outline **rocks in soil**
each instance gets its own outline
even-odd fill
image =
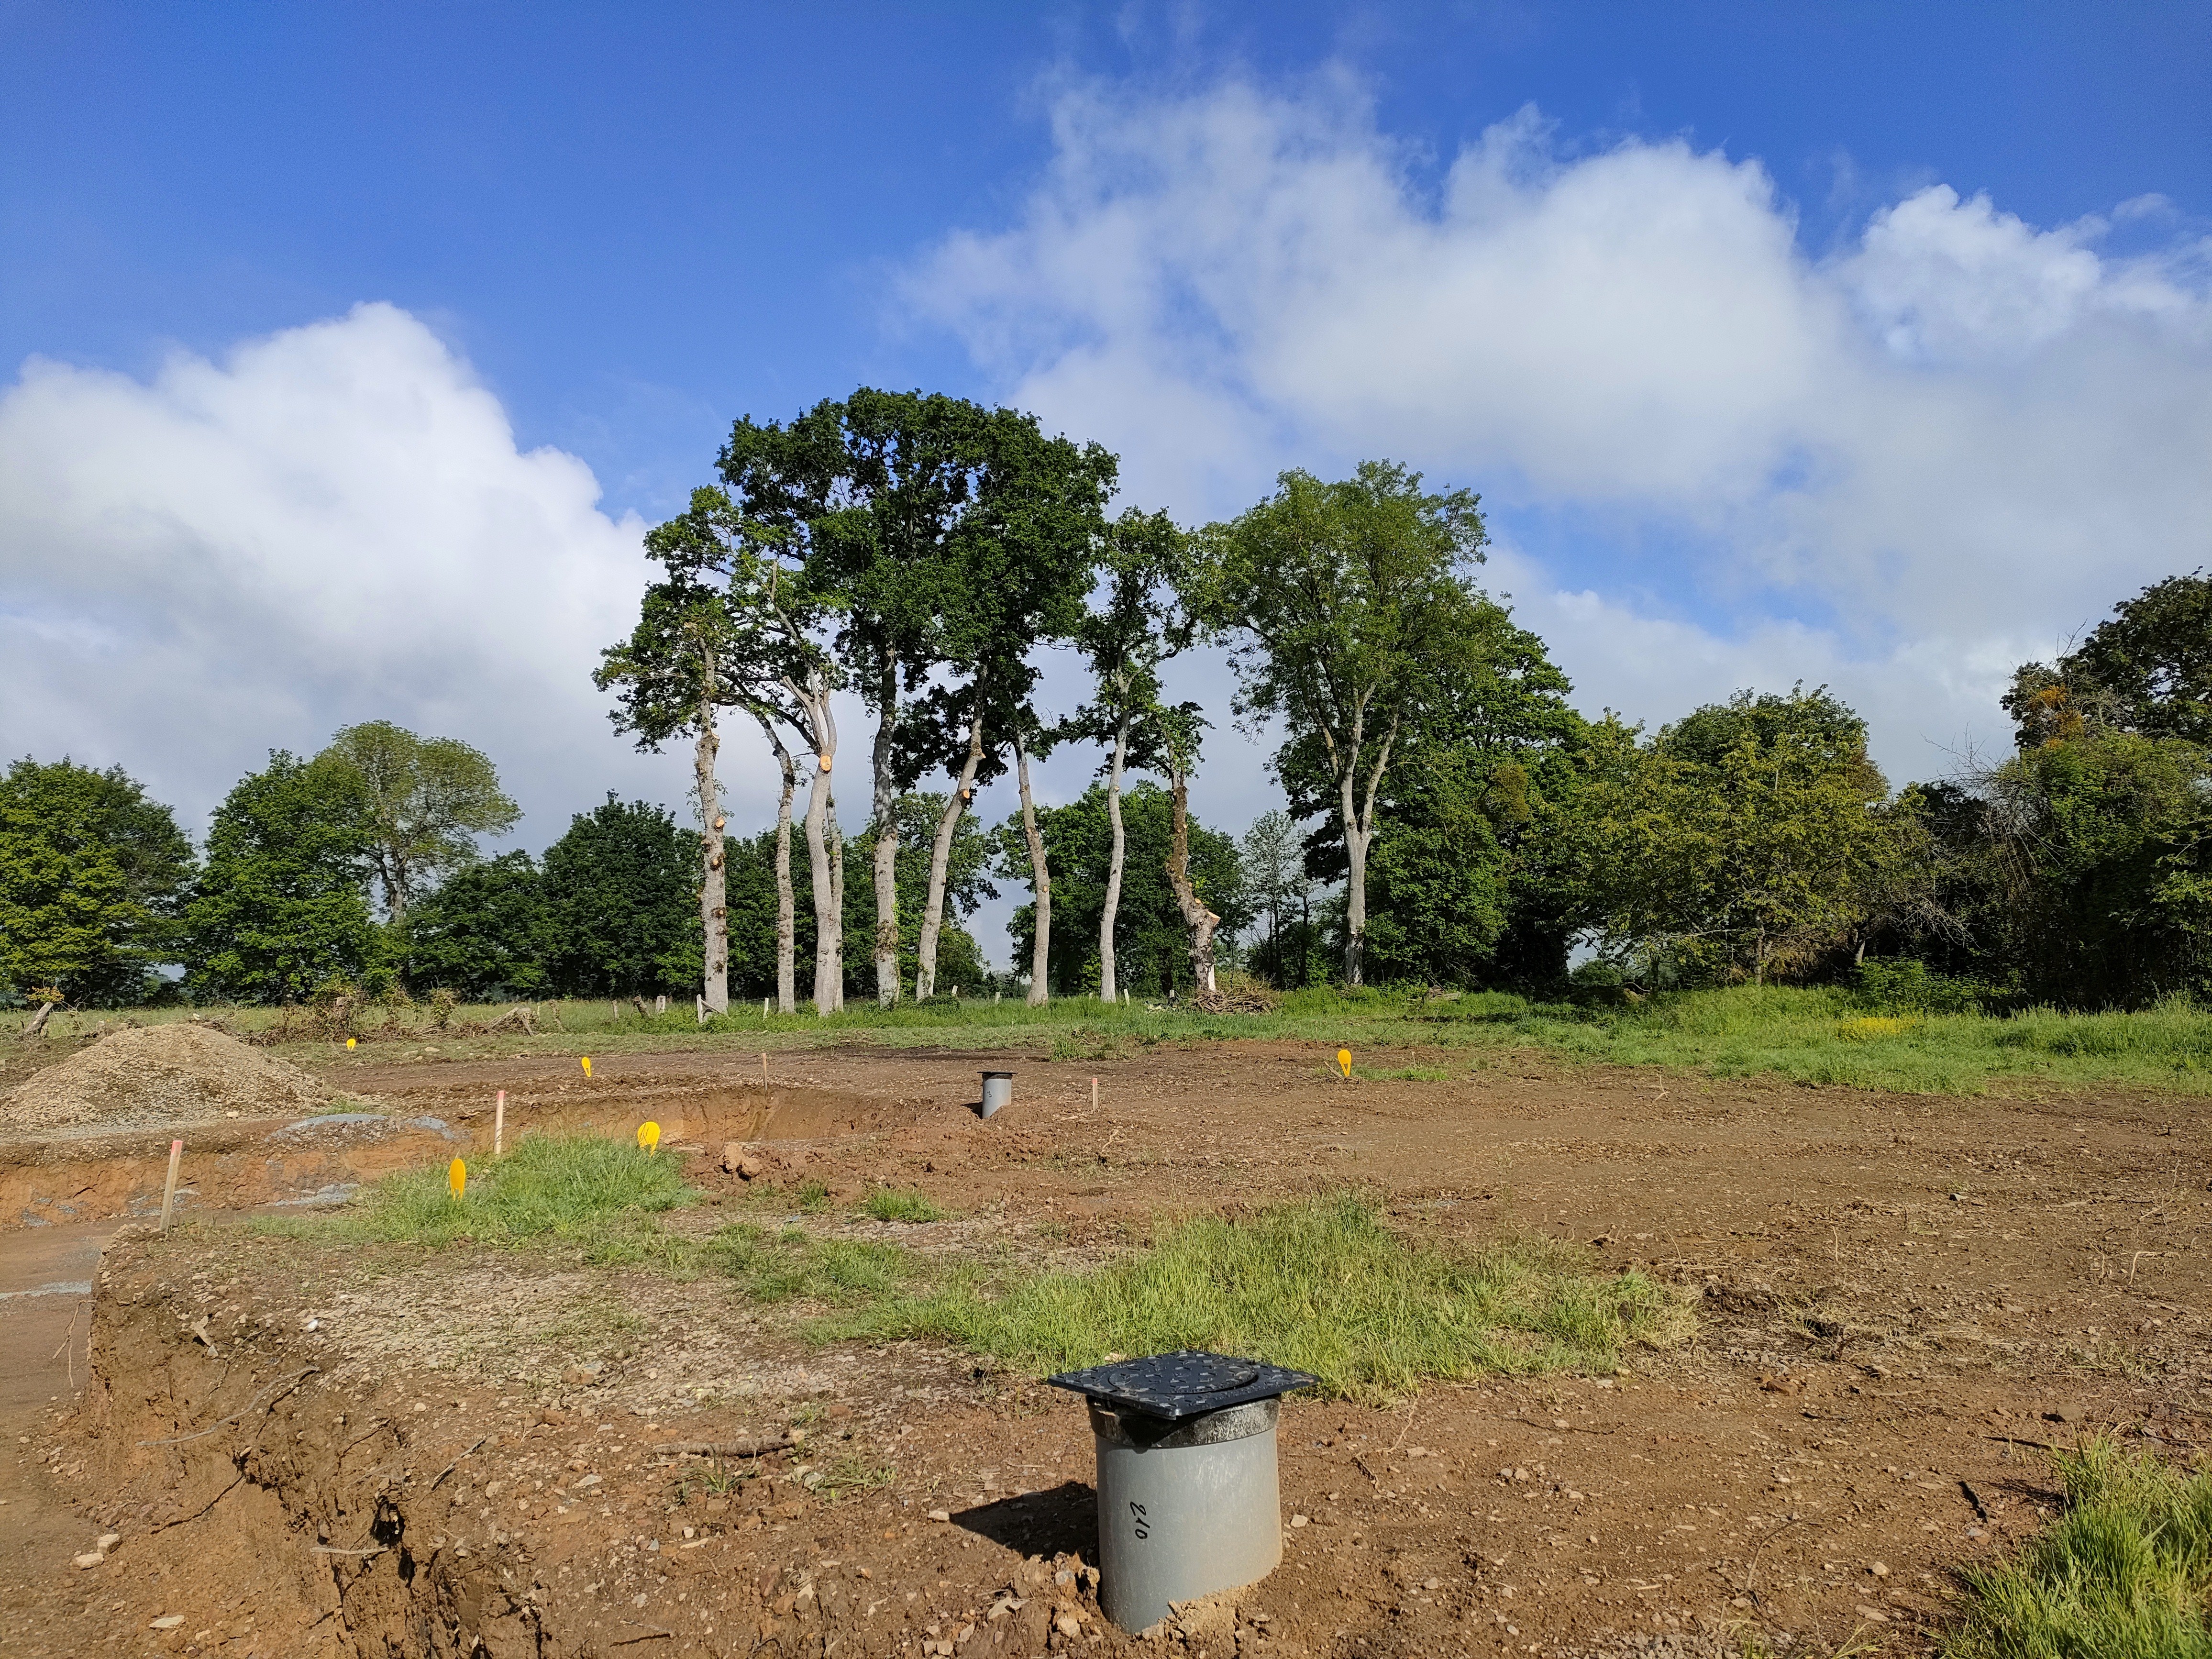
[[[766,1174],[772,1166],[769,1158],[758,1149],[736,1142],[725,1143],[720,1166],[724,1172],[736,1175],[749,1182]]]
[[[233,1116],[303,1116],[327,1106],[335,1097],[317,1078],[208,1026],[179,1022],[116,1030],[28,1079],[0,1100],[0,1130],[35,1133],[57,1129],[205,1122]]]

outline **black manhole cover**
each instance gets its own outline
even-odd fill
[[[1198,1351],[1180,1352],[1119,1362],[1051,1377],[1050,1382],[1104,1403],[1128,1407],[1152,1416],[1176,1420],[1279,1395],[1312,1384],[1316,1379],[1305,1374],[1248,1359]]]

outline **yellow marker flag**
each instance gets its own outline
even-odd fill
[[[647,1121],[640,1125],[636,1133],[637,1145],[650,1154],[656,1151],[660,1134],[660,1127],[655,1121]]]
[[[587,1055],[580,1056],[580,1063],[583,1073],[587,1079],[591,1076],[592,1069],[592,1064],[591,1058]]]
[[[346,1040],[345,1046],[349,1052],[355,1049],[357,1039],[349,1036]]]
[[[449,1164],[448,1182],[454,1200],[459,1201],[464,1195],[467,1178],[465,1164],[461,1158],[456,1158]]]
[[[1344,1078],[1348,1080],[1352,1073],[1352,1056],[1349,1048],[1340,1048],[1336,1054],[1337,1064]]]

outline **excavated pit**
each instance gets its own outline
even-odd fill
[[[27,1227],[149,1218],[159,1214],[171,1138],[184,1140],[178,1203],[179,1213],[337,1202],[379,1176],[439,1158],[489,1153],[495,1134],[495,1109],[474,1091],[427,1112],[411,1097],[412,1115],[337,1111],[308,1117],[161,1124],[106,1132],[66,1130],[0,1139],[0,1232]],[[744,1084],[714,1087],[648,1086],[535,1099],[520,1091],[508,1104],[505,1129],[509,1143],[525,1133],[629,1136],[647,1119],[659,1122],[664,1146],[714,1153],[728,1142],[822,1144],[909,1127],[947,1109],[828,1089]]]

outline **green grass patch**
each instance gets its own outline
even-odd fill
[[[1512,1243],[1466,1254],[1401,1237],[1366,1200],[1343,1196],[1280,1206],[1248,1218],[1198,1218],[1160,1227],[1147,1247],[1090,1273],[957,1272],[926,1291],[888,1297],[823,1323],[823,1335],[942,1339],[1041,1373],[1100,1362],[1109,1352],[1137,1354],[1198,1346],[1253,1356],[1313,1373],[1331,1395],[1378,1399],[1412,1391],[1425,1378],[1614,1368],[1625,1344],[1674,1342],[1689,1328],[1685,1306],[1643,1274],[1595,1273],[1582,1254],[1547,1242]]]
[[[795,1227],[772,1231],[754,1224],[742,1223],[720,1230],[701,1248],[704,1261],[729,1278],[750,1300],[770,1304],[798,1301],[817,1302],[834,1307],[852,1307],[902,1297],[925,1273],[921,1261],[897,1246],[881,1243],[817,1238]]]
[[[863,1212],[879,1222],[916,1224],[933,1222],[945,1218],[947,1212],[921,1192],[879,1188],[870,1193],[860,1207]]]
[[[1966,1617],[1941,1645],[1944,1659],[2205,1659],[2212,1649],[2212,1473],[2190,1475],[2146,1455],[2130,1456],[2106,1438],[2055,1457],[2067,1492],[2067,1512],[2014,1559],[1998,1566],[1971,1569],[1963,1575],[1968,1594]]]
[[[551,1246],[572,1251],[588,1262],[607,1265],[641,1264],[680,1272],[689,1267],[689,1248],[660,1228],[657,1216],[691,1200],[675,1159],[649,1156],[629,1142],[588,1136],[524,1136],[507,1156],[471,1164],[462,1197],[453,1197],[445,1166],[398,1172],[373,1184],[354,1212],[330,1218],[258,1218],[260,1231],[438,1247],[465,1242],[504,1247]]]

